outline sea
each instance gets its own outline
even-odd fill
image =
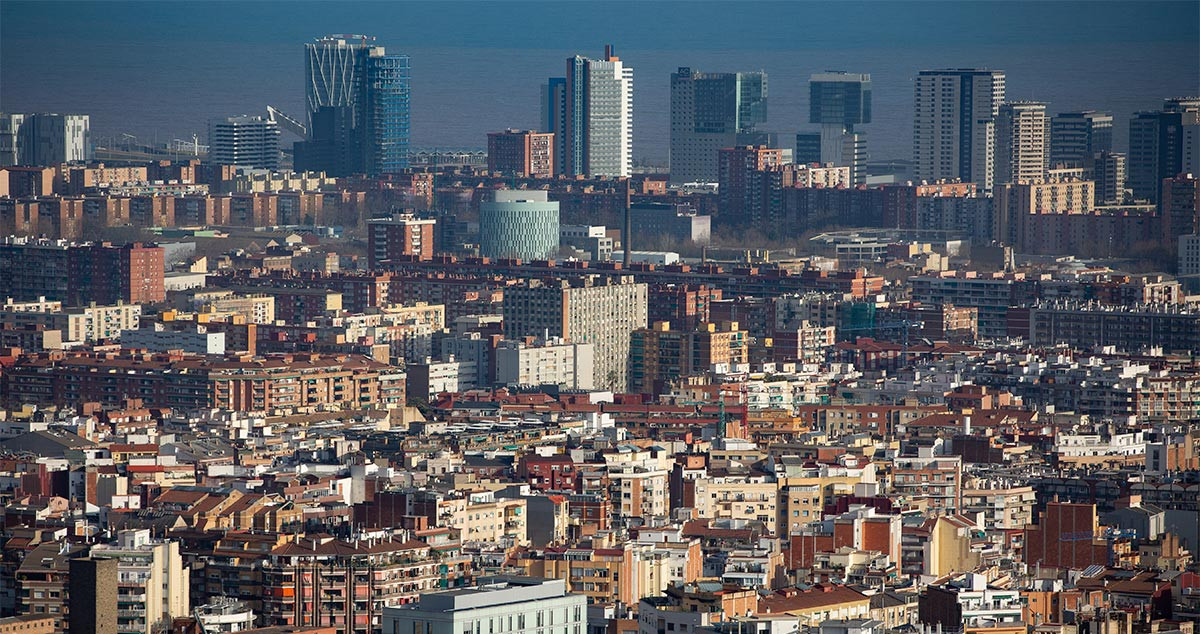
[[[1159,107],[1164,98],[1200,94],[1200,2],[713,2],[274,2],[32,2],[0,1],[0,111],[89,113],[95,142],[102,144],[134,136],[141,144],[205,138],[209,119],[240,114],[264,114],[267,104],[298,118],[304,118],[304,42],[331,33],[368,34],[391,53],[409,54],[412,68],[412,146],[423,148],[483,148],[489,130],[539,127],[541,83],[564,72],[565,58],[577,54],[599,57],[607,43],[635,70],[634,161],[662,165],[667,161],[670,73],[683,66],[712,72],[764,70],[768,75],[768,131],[777,132],[787,148],[797,130],[807,130],[808,76],[832,69],[872,75],[874,120],[864,127],[872,160],[911,159],[912,80],[922,68],[981,67],[1006,71],[1008,99],[1046,101],[1051,113],[1083,109],[1107,110],[1116,116],[1115,146],[1125,148],[1129,114]]]

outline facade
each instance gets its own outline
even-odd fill
[[[783,150],[759,145],[720,149],[718,158],[719,202],[720,214],[734,224],[752,224],[766,219],[773,207],[770,197],[776,176],[782,179]],[[782,209],[781,200],[778,208]]]
[[[1040,514],[1036,525],[1027,526],[1024,531],[1024,558],[1029,566],[1041,565],[1046,568],[1063,568],[1082,569],[1095,565],[1107,565],[1109,561],[1109,547],[1103,536],[1094,504],[1079,504],[1051,501]]]
[[[1047,133],[1046,104],[1038,102],[1023,101],[1005,103],[1000,106],[996,126],[995,184],[1038,182],[1045,177],[1047,165]]]
[[[323,171],[333,176],[345,176],[357,173],[373,175],[398,172],[409,165],[410,67],[409,57],[402,55],[388,55],[383,47],[373,45],[374,38],[360,35],[330,35],[305,45],[307,139],[295,145],[297,171]]]
[[[1005,99],[1005,74],[1001,71],[974,69],[922,70],[915,82],[913,141],[914,145],[913,174],[916,179],[928,181],[956,179],[975,183],[981,192],[990,193],[994,184],[995,124],[1000,105]]]
[[[259,169],[275,170],[279,168],[279,141],[280,131],[277,123],[260,116],[249,116],[244,115],[210,121],[208,137],[210,150],[209,159],[217,164],[243,166]]]
[[[225,333],[210,331],[203,325],[194,325],[190,330],[166,329],[162,323],[155,323],[146,327],[121,331],[120,340],[122,348],[145,350],[156,352],[165,352],[169,350],[181,350],[188,353],[203,354],[225,354]]]
[[[492,201],[485,201],[480,204],[480,252],[484,257],[497,258],[515,258],[525,260],[540,260],[552,258],[557,252],[559,244],[559,202],[549,201],[547,192],[539,190],[497,190]]]
[[[708,372],[715,365],[729,366],[748,362],[748,335],[736,322],[719,324],[701,323],[692,331],[672,330],[670,322],[655,322],[651,328],[638,329],[632,333],[629,360],[629,390],[647,394],[662,393],[673,379]]]
[[[88,305],[92,302],[105,305],[160,302],[165,298],[163,248],[137,243],[115,246],[107,243],[85,244],[8,237],[0,241],[0,288],[6,289],[5,295],[17,301],[56,300],[74,306]]]
[[[1163,180],[1161,184],[1162,197],[1160,203],[1160,214],[1163,240],[1167,244],[1172,244],[1182,235],[1200,233],[1200,178],[1190,173],[1182,173]]]
[[[707,244],[711,236],[711,217],[697,214],[689,208],[667,203],[633,203],[630,207],[631,234],[641,239],[648,238],[665,238],[672,242],[680,243],[693,242],[699,244]]]
[[[60,302],[29,302],[23,303],[8,301],[0,307],[0,327],[25,328],[31,327],[58,330],[62,332],[63,341],[86,343],[118,338],[123,331],[138,328],[142,309],[140,305],[119,304],[112,306],[97,305],[63,309]]]
[[[434,253],[434,231],[436,223],[435,219],[421,219],[408,215],[402,215],[385,218],[367,220],[368,238],[368,265],[371,270],[380,270],[386,268],[388,262],[404,258],[431,259]]]
[[[633,106],[633,70],[615,55],[610,44],[603,59],[596,60],[577,55],[566,60],[566,78],[551,78],[544,88],[544,117],[558,120],[545,129],[563,137],[555,151],[556,169],[560,175],[623,177],[630,176],[632,165]]]
[[[511,129],[488,134],[488,171],[523,178],[552,178],[556,175],[554,149],[555,145],[553,133]]]
[[[1200,349],[1200,311],[1183,304],[1153,304],[1126,306],[1105,306],[1082,302],[1060,301],[1040,303],[1029,309],[1029,340],[1036,345],[1050,345],[1065,344],[1078,348],[1087,348],[1091,346],[1113,346],[1125,352],[1135,352],[1159,346],[1164,350],[1182,352]]]
[[[794,161],[798,164],[814,163],[849,168],[852,182],[858,184],[866,181],[865,165],[868,157],[865,134],[855,127],[872,122],[872,92],[870,74],[827,71],[810,76],[809,123],[821,126],[819,133],[798,133]]]
[[[1060,113],[1051,118],[1049,134],[1049,167],[1087,167],[1098,154],[1113,151],[1113,118],[1111,114],[1088,110],[1082,111]]]
[[[595,388],[624,391],[627,385],[627,362],[630,350],[630,333],[647,325],[647,285],[634,282],[629,276],[603,278],[590,276],[571,280],[540,281],[534,279],[505,290],[503,307],[505,336],[511,339],[528,336],[552,336],[579,343],[592,343],[595,347]]]
[[[1188,138],[1196,139],[1200,124],[1200,99],[1168,99],[1161,110],[1137,113],[1131,117],[1129,127],[1128,182],[1135,198],[1159,203],[1162,181],[1186,171],[1190,162],[1195,160],[1195,153],[1199,151],[1193,142],[1189,149]]]
[[[120,595],[119,591],[120,559],[99,556],[72,558],[69,565],[69,631],[75,634],[114,634],[139,631],[124,619],[119,618]]]
[[[595,345],[588,343],[572,343],[557,338],[545,341],[502,341],[495,350],[496,362],[496,381],[500,384],[514,386],[560,385],[568,389],[583,390],[592,389],[595,384]]]
[[[540,579],[524,577],[481,578],[479,586],[441,592],[422,593],[415,603],[401,607],[388,607],[383,610],[382,632],[417,632],[421,634],[460,634],[477,628],[482,632],[499,632],[542,631],[548,634],[581,634],[587,623],[587,599],[586,595],[569,593],[564,579]]]
[[[1178,237],[1178,274],[1181,276],[1189,276],[1200,275],[1200,233],[1196,234],[1182,235]]]
[[[1095,194],[1096,205],[1117,204],[1123,202],[1125,198],[1127,175],[1127,162],[1125,153],[1106,152],[1099,153],[1093,162],[1093,176],[1096,185]]]
[[[756,125],[765,123],[767,115],[767,78],[765,72],[727,73],[704,73],[684,66],[671,75],[671,130],[670,153],[671,183],[716,182],[719,175],[717,160],[719,150],[728,147],[752,145],[765,141],[765,134],[754,131]]]
[[[104,557],[117,561],[116,599],[117,631],[122,634],[151,634],[176,618],[190,614],[189,584],[189,568],[183,564],[178,542],[152,539],[148,529],[119,531],[116,545],[95,545],[91,551],[92,558]]]
[[[90,117],[85,115],[39,114],[20,114],[6,113],[0,116],[0,167],[15,165],[32,166],[55,166],[65,163],[77,163],[91,161],[93,151],[90,130]]]

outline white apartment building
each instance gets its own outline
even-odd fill
[[[1048,136],[1046,107],[1044,103],[1028,101],[1006,102],[1000,106],[996,129],[995,183],[1027,183],[1039,181],[1045,177],[1048,158],[1047,140]]]
[[[587,343],[571,343],[558,338],[545,341],[502,341],[496,351],[496,364],[497,382],[504,385],[560,385],[570,389],[592,389],[594,385],[594,345]]]
[[[189,568],[184,566],[177,542],[152,539],[149,529],[119,531],[116,545],[101,544],[92,547],[91,557],[118,558],[117,631],[121,634],[149,634],[171,624],[172,619],[189,615],[190,600]]]
[[[384,608],[381,631],[385,634],[518,634],[538,632],[545,634],[583,634],[587,623],[587,598],[581,594],[569,594],[564,579],[538,579],[523,577],[482,578],[479,586],[434,593],[422,593],[417,602],[405,606]]]

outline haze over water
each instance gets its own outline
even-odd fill
[[[564,58],[577,53],[597,57],[607,42],[635,69],[635,160],[667,161],[669,74],[682,65],[706,71],[766,70],[769,77],[769,130],[779,132],[784,147],[791,147],[793,133],[807,126],[807,77],[828,68],[872,74],[875,120],[867,127],[872,159],[911,159],[912,77],[925,68],[980,66],[1007,71],[1008,98],[1047,101],[1051,112],[1091,108],[1116,115],[1116,146],[1125,149],[1129,114],[1159,107],[1164,97],[1200,94],[1200,3],[1099,2],[999,3],[884,2],[839,4],[674,2],[652,3],[237,3],[215,2],[110,3],[0,2],[0,110],[17,112],[52,111],[91,114],[93,136],[101,140],[129,132],[144,142],[205,137],[208,118],[263,113],[267,104],[303,118],[303,43],[330,32],[375,35],[388,51],[413,57],[412,142],[415,147],[483,147],[488,130],[538,127],[540,84],[549,76],[563,74]]]

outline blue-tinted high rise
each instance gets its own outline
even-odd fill
[[[308,108],[308,139],[295,144],[295,167],[299,170],[323,171],[332,176],[344,176],[363,173],[373,176],[402,170],[408,166],[410,126],[410,59],[404,55],[388,55],[383,47],[372,45],[375,38],[361,35],[330,35],[306,45],[306,100]]]
[[[371,55],[367,60],[365,105],[366,113],[365,165],[367,173],[373,175],[398,172],[409,166],[410,115],[410,58],[405,55]]]

